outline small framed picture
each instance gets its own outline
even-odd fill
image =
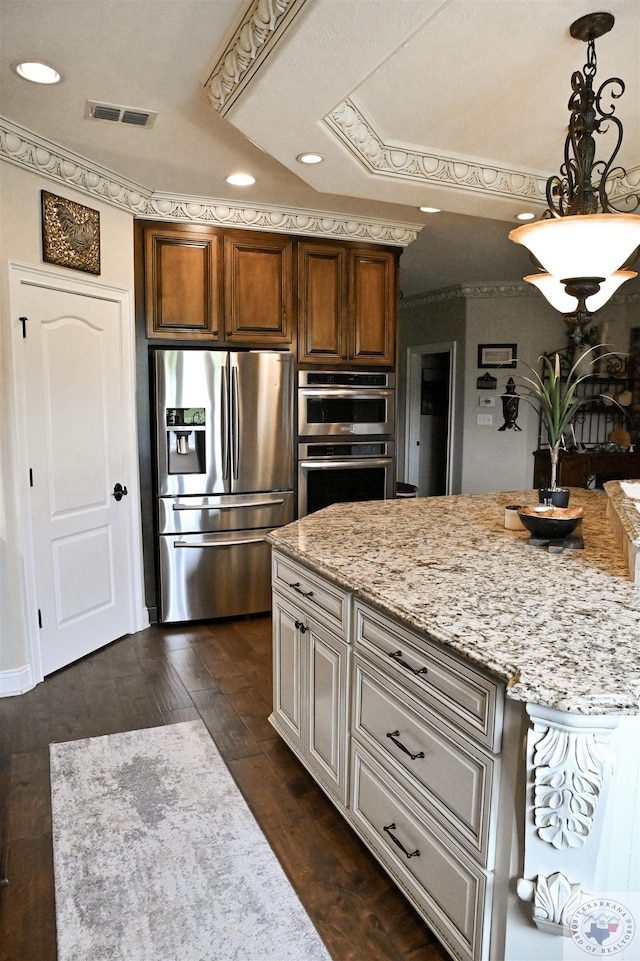
[[[100,217],[99,212],[75,202],[52,194],[43,190],[41,194],[42,206],[42,249],[43,261],[49,263],[95,274],[100,274]]]
[[[478,368],[515,368],[517,365],[517,344],[478,344]]]

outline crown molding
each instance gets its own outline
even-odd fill
[[[157,192],[150,197],[145,218],[211,224],[219,226],[236,226],[250,229],[300,234],[321,237],[405,246],[412,242],[423,225],[419,224],[399,224],[389,221],[370,219],[366,221],[335,213],[265,205],[245,207],[233,206],[223,200],[214,200],[191,197],[178,197]]]
[[[400,311],[416,309],[443,302],[461,299],[489,299],[501,297],[530,297],[538,292],[528,284],[517,282],[504,282],[498,283],[453,286],[400,299]]]
[[[274,48],[308,0],[252,0],[239,25],[204,83],[211,107],[222,116],[226,115],[251,79]]]
[[[381,219],[361,219],[340,213],[263,205],[239,206],[224,200],[183,196],[151,191],[58,145],[48,141],[5,119],[0,117],[0,159],[6,161],[131,213],[138,218],[209,224],[216,226],[235,226],[249,229],[402,246],[406,246],[414,240],[423,225],[410,223],[401,224]]]
[[[421,183],[477,191],[488,194],[512,198],[521,202],[525,198],[531,201],[546,203],[546,179],[537,174],[482,164],[468,158],[439,156],[403,144],[385,143],[371,121],[352,98],[344,101],[330,114],[323,119],[325,123],[369,172],[377,175],[410,180]]]
[[[400,311],[408,311],[443,302],[460,299],[482,299],[528,297],[539,297],[539,292],[531,284],[515,281],[511,282],[499,282],[484,284],[471,284],[455,286],[440,289],[411,296],[400,300]],[[640,292],[634,292],[630,294],[615,294],[610,303],[625,306],[640,302]]]

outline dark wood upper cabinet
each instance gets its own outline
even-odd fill
[[[395,356],[396,310],[396,257],[392,252],[363,250],[355,248],[349,251],[349,277],[350,283],[349,306],[349,358],[352,362],[365,365],[393,365]]]
[[[298,246],[298,358],[300,363],[341,362],[347,357],[348,259],[347,248],[334,245],[320,245],[302,242]]]
[[[145,291],[147,335],[151,338],[165,337],[189,340],[212,339],[218,335],[219,307],[219,275],[218,236],[209,231],[195,228],[187,230],[153,228],[145,231]]]
[[[270,233],[193,224],[169,224],[147,221],[137,226],[137,291],[145,318],[147,337],[155,340],[210,341],[214,347],[235,344],[249,348],[288,348],[297,343],[298,362],[303,365],[376,366],[393,367],[395,361],[397,272],[399,252],[396,248]]]
[[[286,344],[291,343],[293,291],[292,260],[293,238],[285,235],[244,234],[240,235],[224,235],[224,280],[226,341],[271,344]]]
[[[349,246],[345,244],[319,244],[299,242],[298,250],[298,343],[300,363],[335,363],[368,366],[393,366],[395,358],[396,316],[396,284],[397,254],[393,251]]]

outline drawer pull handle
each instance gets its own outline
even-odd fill
[[[293,589],[298,593],[305,598],[309,598],[313,597],[313,591],[304,592],[301,588],[299,581],[294,583],[290,583],[289,587]]]
[[[307,627],[301,622],[297,620],[295,622],[295,627],[303,634],[307,631]]]
[[[408,852],[399,839],[390,832],[397,829],[395,823],[392,823],[388,826],[384,826],[383,828],[395,845],[400,848],[407,858],[410,858],[420,856],[420,852],[417,848],[414,852]]]
[[[399,748],[409,756],[411,760],[425,757],[424,752],[422,751],[416,754],[411,753],[400,741],[395,739],[399,736],[399,730],[397,730],[389,733],[388,732],[386,736]]]
[[[388,656],[407,669],[415,675],[420,675],[428,673],[427,667],[423,667],[419,669],[414,668],[402,659],[402,651],[399,650],[395,652],[388,652]]]

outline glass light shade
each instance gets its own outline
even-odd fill
[[[548,273],[539,273],[524,277],[524,280],[537,287],[552,307],[564,314],[574,314],[578,303],[577,298],[567,293],[563,284],[555,277]],[[598,292],[587,298],[585,304],[588,311],[594,313],[606,304],[620,286],[625,282],[637,276],[637,271],[616,271],[602,283]]]
[[[524,245],[547,272],[559,280],[577,278],[601,277],[606,278],[624,266],[640,243],[640,216],[632,214],[590,214],[561,217],[538,221],[532,224],[526,224],[511,231],[508,236],[513,242]]]

